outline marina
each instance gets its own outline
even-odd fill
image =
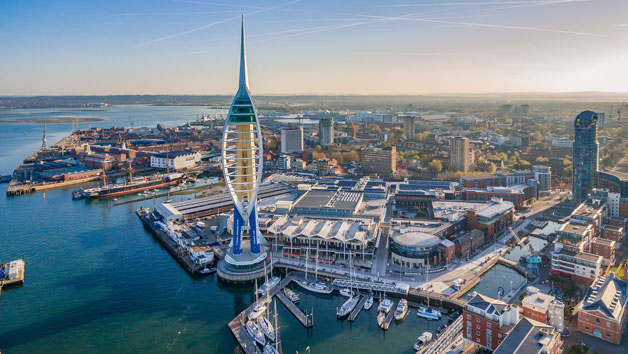
[[[369,296],[362,295],[360,299],[355,308],[354,308],[349,316],[348,320],[351,322],[355,321],[355,320],[362,310],[363,309],[366,302],[369,297]]]

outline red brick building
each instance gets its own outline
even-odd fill
[[[627,318],[628,312],[628,282],[615,277],[614,272],[608,277],[598,276],[588,290],[582,301],[578,306],[578,330],[583,333],[617,344],[619,344]]]
[[[493,198],[500,198],[504,200],[512,202],[518,209],[523,206],[525,201],[535,198],[537,198],[537,186],[535,182],[528,185],[522,184],[505,187],[468,188],[464,192],[464,200],[473,201],[485,201],[490,200]]]
[[[600,236],[604,239],[611,240],[617,242],[621,242],[623,234],[624,234],[624,227],[615,225],[609,223],[605,224],[601,227],[601,232]]]
[[[463,335],[469,340],[490,350],[493,350],[499,346],[513,327],[519,320],[519,312],[518,307],[476,293],[469,301],[463,311]]]
[[[529,286],[527,290],[527,295],[522,300],[520,306],[522,310],[522,315],[527,318],[554,326],[558,331],[562,332],[564,329],[564,304],[553,296],[540,292],[536,287]]]
[[[492,238],[495,234],[504,230],[511,225],[514,219],[514,204],[505,202],[480,210],[481,211],[471,210],[467,211],[467,226],[471,229],[476,229],[484,232],[485,237]]]
[[[526,318],[522,318],[510,332],[506,338],[492,354],[559,354],[563,352],[563,343],[561,337],[560,332],[552,326],[544,323]]]
[[[614,263],[615,259],[616,242],[612,240],[609,240],[601,238],[594,238],[591,243],[591,248],[590,253],[604,257],[603,258],[602,265],[607,266],[610,264]]]

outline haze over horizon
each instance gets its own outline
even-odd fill
[[[0,2],[0,41],[4,50],[0,60],[0,95],[15,95],[220,94],[233,95],[237,86],[240,15],[245,15],[250,82],[253,95],[274,94],[296,95],[301,94],[448,94],[571,92],[628,92],[628,48],[624,45],[628,34],[628,2],[621,0],[404,0],[392,1],[376,0],[343,2],[302,0],[213,2],[200,0],[154,1],[130,2],[118,1],[96,4],[77,1],[33,3],[8,1]]]

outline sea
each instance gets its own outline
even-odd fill
[[[110,353],[171,353],[176,352],[235,353],[238,345],[227,326],[228,322],[254,301],[253,286],[235,286],[222,283],[215,276],[191,277],[145,229],[134,212],[141,207],[152,207],[164,199],[133,201],[135,195],[121,197],[117,200],[71,200],[72,187],[8,198],[5,193],[8,184],[0,184],[0,263],[24,258],[26,266],[25,285],[3,290],[0,299],[0,350],[3,354],[20,353]],[[376,303],[370,311],[363,311],[353,323],[336,320],[335,311],[345,299],[338,297],[322,297],[296,289],[303,296],[299,307],[313,314],[314,327],[305,329],[281,304],[277,302],[280,343],[284,353],[411,353],[416,338],[425,331],[435,331],[446,319],[431,322],[418,318],[413,309],[404,321],[392,324],[388,331],[379,330],[376,321]],[[152,127],[159,123],[169,126],[179,125],[215,111],[207,107],[114,106],[97,109],[28,109],[0,110],[0,119],[30,119],[50,117],[93,117],[105,120],[87,123],[91,127]],[[43,125],[24,122],[0,123],[0,174],[8,174],[25,158],[41,146]],[[50,145],[68,135],[72,129],[72,123],[47,124],[47,140]],[[176,196],[175,200],[183,200],[194,196]],[[131,200],[128,204],[114,205]]]

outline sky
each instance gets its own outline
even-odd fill
[[[240,16],[245,17],[250,86],[253,94],[416,94],[518,92],[563,92],[586,91],[628,92],[628,0],[249,0],[196,0],[56,1],[0,0],[0,95],[185,94],[233,94],[237,88],[239,57]]]

